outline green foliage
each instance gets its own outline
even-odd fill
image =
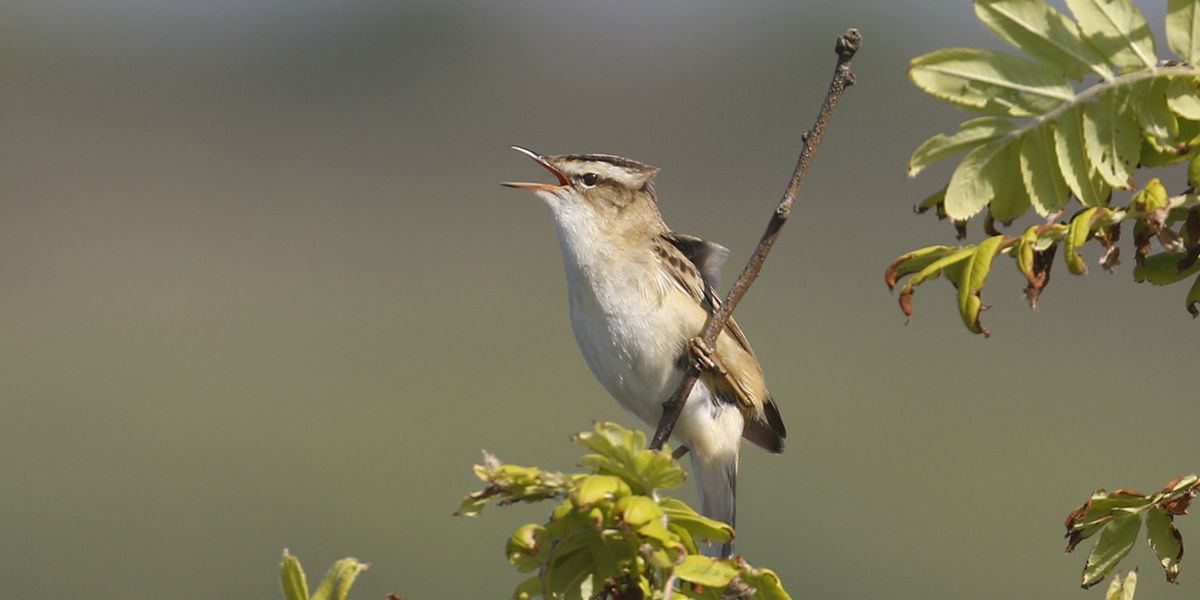
[[[1092,587],[1107,577],[1134,546],[1145,515],[1146,538],[1169,582],[1177,583],[1183,551],[1182,536],[1173,523],[1175,516],[1185,515],[1191,501],[1200,491],[1200,477],[1190,475],[1172,480],[1159,492],[1148,496],[1135,491],[1122,489],[1109,493],[1102,489],[1096,490],[1088,501],[1070,513],[1066,522],[1067,552],[1071,552],[1082,541],[1099,533],[1083,569],[1081,584],[1084,588]],[[1117,598],[1131,598],[1136,580],[1132,572],[1123,585],[1114,580],[1105,598],[1114,598],[1114,588],[1118,591]]]
[[[344,600],[359,573],[367,569],[368,565],[353,558],[346,558],[338,561],[327,573],[315,592],[310,597],[305,574],[297,558],[284,550],[281,566],[281,585],[285,600]]]
[[[976,15],[986,27],[1026,56],[963,48],[942,49],[911,60],[909,78],[926,93],[983,116],[964,121],[956,133],[934,135],[918,147],[909,160],[908,175],[913,177],[935,162],[963,154],[946,187],[920,204],[918,213],[936,207],[939,218],[951,218],[963,237],[967,220],[985,212],[989,238],[975,245],[927,247],[901,255],[887,270],[886,281],[892,290],[907,276],[899,298],[902,311],[911,318],[914,287],[941,276],[957,287],[959,315],[970,332],[988,334],[979,321],[982,289],[996,255],[1010,255],[1029,282],[1025,292],[1032,307],[1048,281],[1053,258],[1061,244],[1064,263],[1073,275],[1089,271],[1082,251],[1092,239],[1105,248],[1099,263],[1109,271],[1119,263],[1118,239],[1123,224],[1133,225],[1135,260],[1141,270],[1156,239],[1162,252],[1159,267],[1172,260],[1179,278],[1160,273],[1135,279],[1164,284],[1185,279],[1200,252],[1200,134],[1200,0],[1169,0],[1166,22],[1167,44],[1178,58],[1159,61],[1154,36],[1140,11],[1128,0],[1067,0],[1073,19],[1041,0],[975,0]],[[1138,191],[1137,169],[1187,162],[1191,188],[1173,196],[1154,178]],[[1031,211],[1041,220],[1018,235],[1004,235],[996,225],[1008,226]],[[1193,315],[1200,313],[1200,280],[1195,279],[1185,305]],[[1124,208],[1113,202],[1114,191],[1138,192]]]
[[[506,543],[505,553],[517,571],[532,574],[514,589],[513,599],[664,598],[700,599],[749,598],[780,600],[789,598],[773,571],[754,568],[740,558],[717,559],[699,554],[703,544],[731,542],[735,532],[728,525],[702,516],[681,500],[661,495],[660,490],[681,486],[685,474],[668,452],[647,450],[645,434],[610,423],[598,423],[593,431],[581,433],[573,439],[588,450],[580,462],[587,472],[566,474],[504,463],[486,452],[483,464],[473,468],[486,487],[465,497],[456,515],[477,516],[489,501],[504,505],[520,502],[559,501],[545,524],[529,523],[518,528]]]

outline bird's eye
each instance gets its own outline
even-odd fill
[[[582,182],[585,186],[590,187],[594,186],[598,183],[599,177],[596,173],[587,173],[582,176]]]

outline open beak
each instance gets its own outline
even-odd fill
[[[569,181],[565,174],[552,165],[541,155],[528,149],[515,145],[510,147],[528,156],[553,174],[558,180],[558,184],[550,183],[522,182],[502,182],[501,185],[514,188],[536,191],[551,191],[559,189],[569,185]]]

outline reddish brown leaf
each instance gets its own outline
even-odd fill
[[[961,221],[954,221],[953,223],[956,230],[956,240],[961,241],[965,240],[967,236],[967,220]]]
[[[984,222],[984,231],[990,236],[1003,235],[995,226],[995,221],[989,209]]]
[[[1186,515],[1191,501],[1197,494],[1198,490],[1194,488],[1179,497],[1164,504],[1163,507],[1169,514],[1177,516]]]
[[[1037,301],[1042,291],[1048,284],[1050,280],[1050,273],[1057,248],[1057,244],[1053,244],[1043,251],[1034,253],[1034,260],[1031,276],[1027,276],[1028,283],[1024,292],[1032,310],[1037,308]]]

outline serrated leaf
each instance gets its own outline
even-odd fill
[[[1010,221],[1021,215],[1029,207],[1029,198],[1025,191],[1023,182],[1019,176],[1021,138],[1006,139],[1002,138],[977,148],[969,153],[958,166],[952,176],[946,192],[944,207],[948,216],[956,220],[969,219],[990,204],[993,217],[1001,221]]]
[[[1101,531],[1084,567],[1081,583],[1083,588],[1090,588],[1104,579],[1133,548],[1140,525],[1140,515],[1136,512],[1123,512],[1106,524]]]
[[[309,600],[309,594],[305,574],[297,558],[285,550],[281,564],[281,586],[286,600]]]
[[[978,334],[989,335],[988,330],[979,323],[979,315],[982,308],[981,291],[986,281],[992,262],[1005,240],[1005,236],[1000,235],[989,238],[978,245],[970,259],[964,266],[958,285],[958,305],[961,317],[968,330]]]
[[[1148,282],[1154,285],[1165,285],[1172,284],[1187,278],[1200,271],[1200,260],[1184,271],[1179,271],[1177,267],[1178,262],[1186,255],[1182,253],[1159,253],[1145,257],[1142,264],[1136,266],[1133,272],[1134,280],[1140,283]]]
[[[1133,109],[1147,139],[1160,151],[1176,150],[1177,139],[1179,135],[1179,128],[1177,120],[1167,103],[1167,93],[1170,80],[1162,76],[1141,81],[1132,86],[1129,103]]]
[[[1168,4],[1166,20],[1166,32],[1168,43],[1172,50],[1187,62],[1200,67],[1200,5],[1194,0],[1168,0]]]
[[[1094,72],[1106,80],[1112,77],[1102,56],[1082,40],[1078,24],[1041,0],[975,0],[975,10],[979,20],[999,37],[1025,53],[1063,71],[1069,77],[1078,80],[1087,72]]]
[[[1155,67],[1157,60],[1153,35],[1142,14],[1129,0],[1066,0],[1067,4],[1078,22],[1085,39],[1105,57],[1109,63],[1124,71]]]
[[[1167,580],[1172,583],[1176,583],[1180,570],[1179,563],[1183,555],[1182,537],[1173,523],[1173,518],[1164,509],[1153,507],[1147,511],[1146,517],[1147,539],[1165,573]]]
[[[1042,63],[991,51],[965,48],[950,48],[936,51],[913,59],[909,66],[909,76],[915,85],[931,95],[975,111],[993,115],[1032,116],[1044,113],[1073,98],[1074,90],[1057,70]]]
[[[1094,102],[1083,106],[1083,124],[1084,144],[1088,159],[1107,183],[1115,188],[1129,190],[1132,186],[1132,177],[1140,152],[1140,133],[1133,111],[1129,109],[1127,96],[1119,87],[1101,94]]]
[[[738,573],[738,569],[731,561],[698,555],[689,555],[682,563],[676,566],[674,572],[679,579],[700,585],[721,588],[726,587]]]
[[[325,576],[321,584],[313,594],[310,600],[345,600],[347,595],[357,576],[369,566],[353,558],[346,558],[336,562]]]
[[[1039,215],[1044,217],[1061,209],[1067,202],[1071,192],[1058,166],[1052,127],[1048,124],[1034,128],[1025,135],[1020,150],[1020,170],[1029,200],[1034,209]]]
[[[1082,109],[1077,107],[1063,113],[1054,123],[1054,137],[1056,153],[1060,173],[1076,198],[1085,206],[1093,207],[1107,205],[1111,192],[1108,186],[1098,174],[1086,156],[1082,124]]]
[[[1174,112],[1181,117],[1195,121],[1200,121],[1200,78],[1188,77],[1174,77],[1169,80],[1166,92],[1167,105]]]
[[[954,155],[971,149],[1007,134],[1016,129],[1016,125],[1007,119],[996,117],[980,117],[962,123],[958,132],[952,135],[938,134],[928,139],[917,148],[910,158],[908,168],[908,177],[914,177],[927,166]]]

